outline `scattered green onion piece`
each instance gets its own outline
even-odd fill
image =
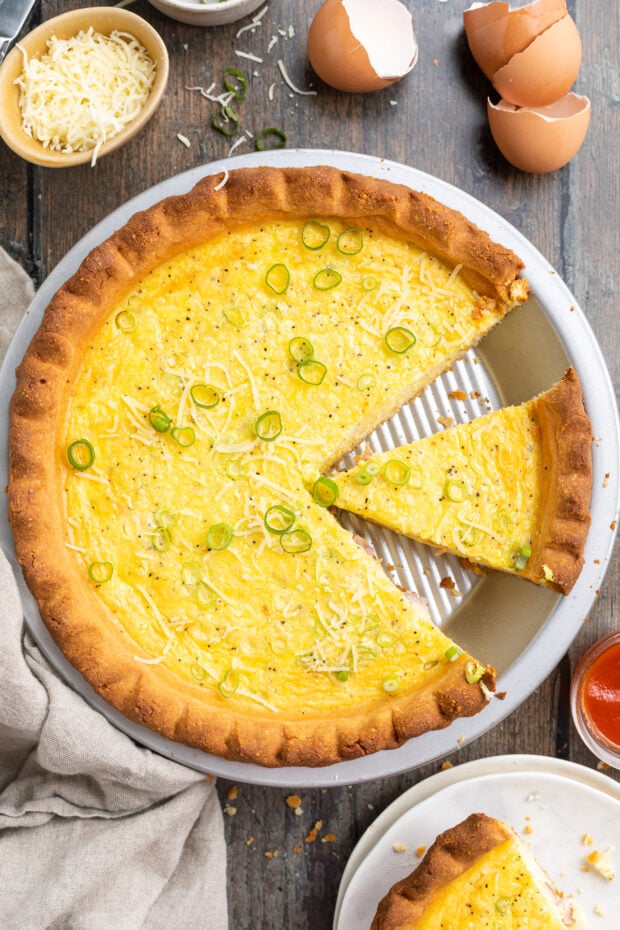
[[[228,68],[224,70],[224,87],[229,93],[233,93],[235,98],[240,101],[245,99],[248,84],[246,76],[241,72],[234,68]],[[236,84],[226,75],[229,75],[237,81],[239,86],[234,85]]]
[[[153,534],[152,541],[153,546],[158,552],[166,552],[170,547],[172,540],[171,534],[169,530],[163,526],[158,526]]]
[[[303,227],[301,233],[302,244],[308,249],[314,251],[318,251],[326,244],[330,237],[330,227],[325,224],[322,224],[314,220],[308,220]]]
[[[403,486],[408,483],[411,474],[410,467],[406,463],[396,459],[390,459],[384,465],[382,471],[384,479],[390,484],[394,486]]]
[[[237,328],[241,328],[246,322],[245,315],[242,309],[238,307],[232,307],[224,310],[223,314],[228,323]]]
[[[236,480],[242,476],[247,470],[247,463],[242,456],[231,456],[224,466],[225,474],[232,480]]]
[[[115,324],[120,331],[124,333],[129,333],[136,329],[136,319],[134,314],[129,311],[125,310],[118,313],[115,318]]]
[[[365,391],[370,391],[376,387],[376,380],[373,374],[367,373],[360,376],[357,382],[357,386],[358,390]]]
[[[213,591],[206,583],[201,580],[196,583],[194,593],[195,599],[198,606],[204,609],[210,606],[215,601],[215,595]]]
[[[367,461],[364,467],[367,473],[373,477],[379,474],[381,470],[381,464],[376,461]]]
[[[424,345],[428,348],[433,348],[438,345],[442,338],[442,334],[437,330],[431,327],[430,329],[430,333],[422,340]]]
[[[359,253],[363,247],[363,234],[360,228],[353,227],[343,231],[338,237],[337,242],[337,248],[340,253],[347,255],[354,255]]]
[[[481,680],[485,672],[485,667],[476,662],[471,661],[466,664],[465,671],[465,675],[466,679],[469,684],[474,684]]]
[[[190,390],[190,395],[193,401],[199,408],[210,409],[216,406],[220,400],[220,394],[214,386],[200,382],[193,385]]]
[[[326,508],[332,506],[335,502],[338,496],[339,490],[335,482],[331,479],[325,476],[321,476],[314,483],[312,492],[314,500],[322,507]]]
[[[364,468],[359,470],[356,474],[356,481],[360,484],[365,486],[369,484],[372,480],[372,475]]]
[[[544,579],[549,582],[553,581],[554,575],[552,569],[548,565],[544,564],[542,566]]]
[[[111,562],[95,561],[88,566],[88,575],[93,582],[97,584],[102,584],[107,582],[112,578],[113,572],[113,566]]]
[[[170,428],[172,420],[162,409],[160,405],[157,405],[151,409],[148,416],[149,422],[154,429],[158,432],[163,433],[167,432]]]
[[[206,670],[200,665],[196,662],[191,665],[190,670],[190,674],[195,680],[199,682],[204,681],[207,675]]]
[[[207,536],[207,545],[209,549],[216,551],[221,551],[227,549],[233,538],[233,531],[231,526],[227,523],[222,522],[211,526],[208,531]]]
[[[377,288],[378,284],[378,280],[373,276],[365,276],[362,281],[362,287],[365,291],[369,292],[373,291]]]
[[[515,561],[515,569],[519,571],[523,571],[524,570],[531,555],[532,551],[530,545],[524,545],[519,551],[516,556]]]
[[[276,294],[281,295],[285,293],[290,283],[290,272],[286,265],[278,263],[270,267],[265,276],[265,282],[270,289]]]
[[[286,147],[287,135],[283,130],[273,127],[265,129],[258,133],[256,137],[255,146],[258,151],[263,151],[280,149]],[[274,144],[264,144],[270,137],[274,137],[278,141]]]
[[[157,525],[162,526],[168,529],[176,525],[178,521],[178,516],[174,513],[163,509],[162,511],[158,511],[154,514]]]
[[[71,443],[67,450],[67,458],[72,467],[79,471],[84,471],[91,467],[95,460],[95,452],[91,443],[86,439],[80,439]]]
[[[394,675],[389,675],[384,678],[382,685],[382,689],[388,693],[394,693],[400,689],[400,683],[398,677]]]
[[[448,661],[453,662],[461,656],[463,650],[459,647],[455,645],[452,645],[445,650],[445,656]]]
[[[466,500],[469,495],[468,489],[465,482],[460,479],[449,479],[445,482],[444,489],[444,496],[449,500],[456,503],[460,503]]]
[[[416,344],[416,336],[407,327],[398,326],[390,329],[385,333],[384,340],[387,347],[393,352],[397,354],[404,354]]]
[[[298,363],[303,363],[312,359],[314,355],[314,348],[311,342],[304,337],[295,337],[289,342],[288,349],[291,358]]]
[[[238,130],[238,121],[231,120],[224,112],[224,108],[222,107],[218,110],[218,115],[213,117],[212,122],[212,127],[227,137],[234,135]]]
[[[322,363],[313,359],[308,360],[299,364],[297,371],[299,378],[305,383],[317,386],[321,384],[327,372],[326,366]]]
[[[339,682],[344,683],[348,681],[350,673],[349,670],[343,669],[337,672],[336,677]]]
[[[239,684],[239,676],[237,671],[233,669],[229,669],[217,686],[218,690],[223,698],[228,699],[236,692]]]
[[[476,527],[467,524],[463,524],[458,529],[459,540],[464,547],[469,547],[477,543],[480,537],[480,530]]]
[[[275,535],[281,535],[290,531],[295,523],[296,516],[294,512],[284,505],[277,504],[270,507],[265,513],[263,521],[266,529],[271,533]]]
[[[232,122],[239,123],[239,113],[235,106],[231,104],[227,104],[222,106],[220,110],[221,115],[226,119],[231,120]]]
[[[335,288],[342,280],[342,275],[334,269],[327,267],[318,272],[313,279],[313,284],[316,289],[321,291],[325,291]]]
[[[258,438],[269,442],[274,440],[281,434],[283,427],[280,412],[273,410],[264,412],[256,421],[255,431]]]
[[[173,427],[171,430],[171,437],[180,447],[185,448],[191,447],[195,441],[195,432],[192,427],[186,426],[188,427]]]
[[[511,899],[504,897],[498,899],[495,904],[495,908],[499,914],[507,914],[511,906]]]
[[[181,571],[181,579],[184,584],[193,585],[198,584],[202,578],[202,566],[197,562],[193,561],[182,566]]]
[[[290,554],[300,554],[309,551],[312,546],[312,538],[308,531],[300,527],[300,528],[290,530],[280,535],[280,543],[283,550]]]

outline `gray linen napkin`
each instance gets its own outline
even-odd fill
[[[5,930],[201,930],[227,930],[226,863],[222,815],[213,783],[198,773],[137,746],[59,679],[24,628],[18,590],[8,561],[0,551],[0,882],[0,926]],[[0,249],[0,351],[3,356],[14,330],[33,293],[31,283],[21,268]]]

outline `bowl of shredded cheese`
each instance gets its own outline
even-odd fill
[[[166,45],[148,22],[128,10],[111,7],[95,7],[71,11],[46,21],[27,35],[11,50],[0,68],[0,135],[11,149],[31,163],[51,167],[64,167],[90,163],[93,167],[98,159],[120,147],[142,129],[158,107],[167,83],[169,67]]]

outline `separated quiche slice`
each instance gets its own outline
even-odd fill
[[[534,858],[531,852],[506,822],[475,812],[458,824],[439,835],[416,870],[393,886],[379,904],[370,930],[463,930],[474,927],[484,930],[563,930],[582,926],[581,918],[573,904],[560,896]]]
[[[591,426],[584,407],[577,373],[571,367],[555,386],[524,404],[505,408],[358,463],[353,469],[333,475],[333,496],[337,506],[415,539],[452,553],[476,565],[520,575],[531,581],[568,594],[578,576],[583,562],[583,550],[590,521],[589,508],[592,481]]]

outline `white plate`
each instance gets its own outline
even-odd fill
[[[436,430],[438,415],[451,415],[458,423],[485,411],[477,406],[448,398],[456,388],[481,391],[493,407],[524,401],[552,385],[571,363],[579,371],[595,437],[592,518],[584,568],[571,594],[565,597],[497,572],[480,579],[464,571],[455,558],[439,555],[375,526],[364,528],[384,562],[397,565],[395,580],[427,598],[434,621],[471,653],[498,668],[499,690],[507,692],[505,701],[494,700],[476,718],[460,719],[443,731],[424,734],[397,749],[319,769],[296,767],[273,769],[221,759],[169,741],[121,716],[98,697],[60,653],[43,624],[18,570],[27,626],[50,662],[75,690],[136,741],[189,766],[236,781],[293,788],[356,783],[403,772],[439,758],[481,735],[518,707],[554,668],[578,631],[602,583],[614,539],[610,526],[615,519],[619,500],[620,434],[614,392],[601,352],[586,319],[563,282],[537,250],[503,218],[461,190],[410,167],[363,155],[341,152],[285,150],[227,159],[184,172],[142,193],[99,223],[67,254],[40,288],[15,336],[0,373],[0,486],[7,480],[8,403],[15,384],[14,373],[51,297],[90,251],[137,212],[168,196],[189,191],[201,177],[249,165],[302,166],[325,164],[405,184],[428,193],[461,212],[524,260],[532,294],[527,304],[510,314],[481,344],[474,358],[471,352],[451,371],[437,381],[400,417],[371,437],[371,446],[379,448]],[[0,543],[15,565],[13,540],[6,518],[6,500],[0,496]],[[446,575],[452,576],[463,596],[455,599],[438,583]]]
[[[617,844],[620,836],[620,785],[581,766],[541,757],[509,756],[488,759],[462,766],[426,780],[399,798],[374,823],[355,849],[343,876],[334,919],[334,930],[362,930],[370,926],[379,902],[393,884],[408,875],[421,861],[415,849],[429,846],[440,832],[458,823],[474,812],[481,812],[508,821],[530,846],[536,858],[558,888],[573,897],[589,922],[602,930],[617,930],[618,880],[609,883],[593,870],[584,871],[586,855],[594,849],[604,850]],[[592,837],[593,846],[583,844],[584,833]],[[610,853],[619,873],[617,850]],[[393,846],[406,845],[406,852],[396,852]],[[605,911],[605,916],[593,913],[597,905]]]

